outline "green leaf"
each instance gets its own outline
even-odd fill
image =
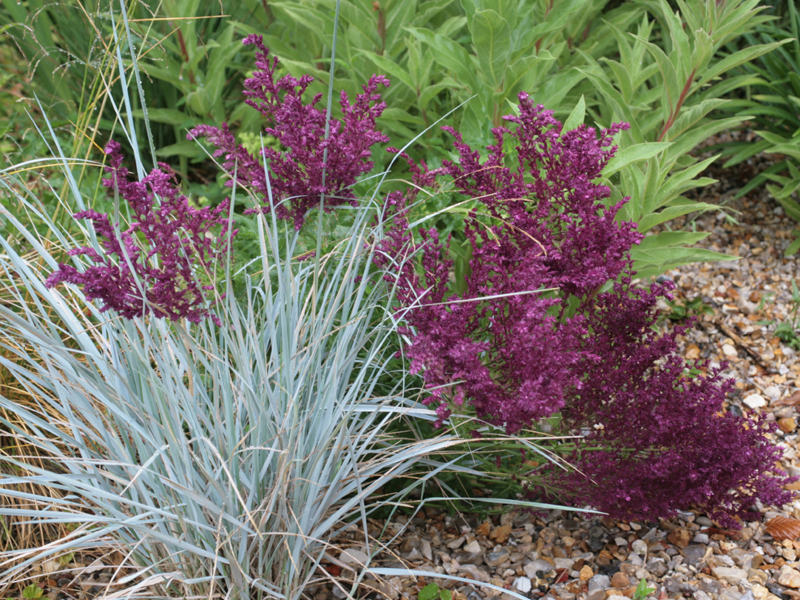
[[[747,47],[728,56],[702,72],[701,76],[692,86],[693,89],[700,89],[703,85],[717,77],[744,63],[749,62],[758,57],[769,52],[782,45],[791,41],[790,39],[772,43]]]
[[[418,596],[418,600],[432,600],[438,596],[439,592],[439,585],[436,583],[429,583],[419,591]]]
[[[438,83],[430,86],[426,88],[420,93],[418,101],[421,108],[426,108],[429,102],[441,92],[447,89],[457,89],[461,87],[456,81],[448,77],[446,77]]]
[[[242,45],[240,40],[233,40],[235,28],[233,25],[229,25],[220,37],[219,41],[219,47],[215,48],[210,52],[208,64],[206,68],[207,79],[206,84],[206,88],[210,103],[212,105],[222,101],[222,90],[226,80],[226,71],[231,60],[241,51]]]
[[[400,108],[386,108],[382,114],[382,118],[413,123],[419,125],[425,125],[424,120],[420,117],[412,114]]]
[[[273,1],[269,3],[270,9],[280,17],[283,22],[289,23],[296,27],[312,32],[317,37],[320,42],[324,42],[328,40],[330,36],[327,29],[324,16],[317,10],[300,4],[295,1],[287,2],[277,2]]]
[[[31,584],[24,588],[22,592],[22,597],[28,600],[37,600],[44,595],[44,589],[40,588],[34,584]]]
[[[705,212],[719,209],[719,206],[711,204],[698,202],[692,202],[687,204],[667,207],[660,211],[651,213],[645,216],[638,223],[637,230],[642,233],[647,232],[655,226],[692,212]]]
[[[494,91],[498,91],[502,88],[507,60],[512,48],[511,35],[511,28],[508,22],[493,10],[477,10],[474,15],[471,24],[471,32],[478,60],[484,74],[487,78]]]
[[[638,250],[644,250],[673,247],[678,246],[687,246],[698,242],[708,237],[709,233],[705,232],[665,231],[657,234],[647,236],[642,240],[638,246]]]
[[[773,185],[767,184],[767,189],[772,196],[779,201],[781,205],[784,209],[787,215],[796,221],[800,222],[800,206],[787,195],[780,193],[783,191]]]
[[[192,127],[196,122],[194,118],[176,109],[166,108],[154,108],[147,111],[147,115],[150,120],[155,122],[164,123],[180,127]],[[133,115],[137,118],[144,118],[144,112],[141,110],[134,110]]]
[[[597,89],[604,98],[614,112],[613,118],[620,118],[630,124],[630,133],[635,141],[640,142],[644,142],[641,132],[634,114],[630,109],[626,101],[614,87],[605,72],[595,64],[593,68],[581,67],[576,68],[577,71],[592,81]]]
[[[570,114],[566,121],[564,121],[562,131],[567,132],[575,129],[584,123],[586,105],[584,96],[582,94],[577,104]]]
[[[409,72],[405,69],[397,62],[386,57],[371,51],[357,49],[356,53],[366,58],[376,66],[381,71],[391,79],[393,84],[396,80],[401,82],[416,92],[416,87]]]
[[[654,157],[673,144],[670,142],[646,142],[639,144],[635,144],[617,152],[615,156],[611,159],[606,167],[603,171],[603,176],[608,177],[617,172],[623,168],[631,164]]]
[[[425,25],[432,21],[434,17],[452,3],[454,0],[426,0],[421,7],[418,7],[412,23],[415,25]]]
[[[657,62],[662,76],[662,83],[663,89],[668,99],[668,106],[670,114],[675,109],[684,83],[680,81],[675,66],[671,60],[659,46],[641,37],[634,35],[633,37],[643,44]]]
[[[747,118],[746,116],[738,116],[724,119],[717,119],[680,134],[677,138],[672,140],[675,144],[666,151],[664,157],[668,164],[672,163],[695,148],[699,144],[715,134],[725,130],[733,128]]]
[[[477,91],[478,87],[474,72],[474,63],[472,58],[459,43],[426,29],[409,27],[407,30],[416,38],[431,47],[433,51],[433,57],[436,62],[447,69],[451,70],[473,93]]]
[[[682,170],[672,172],[664,184],[659,186],[658,189],[653,191],[652,200],[645,204],[647,214],[665,205],[671,200],[686,191],[692,189],[713,183],[714,179],[704,178],[695,180],[694,178],[701,173],[716,160],[717,156],[713,156],[708,158]]]
[[[139,61],[139,69],[150,77],[170,83],[171,85],[185,93],[189,91],[191,84],[187,76],[181,79],[179,75],[181,71],[179,63],[170,62],[166,63],[172,68],[166,69],[145,61]]]
[[[800,237],[796,236],[785,252],[785,256],[790,256],[796,254],[800,249]]]
[[[643,278],[652,277],[681,266],[697,262],[711,262],[721,260],[730,260],[738,257],[728,255],[703,249],[676,247],[659,248],[644,250],[634,247],[631,251],[631,256],[634,261],[633,268],[637,273],[638,277]]]
[[[156,151],[157,156],[166,158],[176,156],[195,157],[197,156],[206,155],[196,141],[190,141],[183,141],[163,147]]]

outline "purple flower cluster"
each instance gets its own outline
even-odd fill
[[[288,75],[274,81],[278,58],[269,59],[269,52],[258,35],[251,35],[244,39],[244,45],[254,45],[258,48],[255,74],[244,82],[246,103],[259,111],[268,123],[264,133],[275,137],[286,152],[264,147],[260,154],[266,159],[269,170],[269,182],[261,159],[250,154],[242,145],[237,143],[226,122],[220,127],[201,125],[191,130],[187,139],[205,137],[217,148],[214,157],[224,156],[224,167],[231,176],[235,171],[238,184],[247,186],[260,195],[266,205],[262,210],[270,211],[269,194],[270,187],[277,218],[292,219],[297,230],[301,228],[308,210],[319,205],[323,195],[326,209],[345,204],[356,205],[356,198],[351,188],[359,176],[372,170],[371,148],[374,144],[388,141],[388,136],[375,130],[375,121],[386,108],[376,91],[379,84],[389,87],[389,80],[383,76],[372,76],[352,105],[343,90],[340,99],[343,121],[331,119],[329,137],[325,136],[326,112],[316,107],[322,96],[317,94],[308,105],[303,102],[302,96],[314,78],[306,75],[298,79]]]
[[[457,303],[447,303],[449,263],[442,260],[436,231],[422,232],[426,242],[422,248],[424,277],[418,276],[410,263],[406,263],[400,283],[401,302],[412,307],[406,318],[414,339],[407,351],[414,371],[422,371],[442,419],[449,415],[449,403],[461,404],[466,397],[482,419],[503,425],[512,433],[563,408],[568,390],[581,388],[583,377],[579,370],[583,339],[589,333],[584,314],[565,315],[564,297],[570,295],[589,303],[594,292],[607,281],[616,279],[626,264],[626,251],[641,238],[631,223],[619,225],[614,218],[619,206],[600,211],[609,189],[592,183],[612,154],[612,137],[623,125],[604,131],[598,143],[594,130],[584,127],[561,135],[560,124],[523,94],[520,98],[520,117],[505,117],[517,126],[514,132],[502,127],[494,130],[495,141],[484,164],[451,127],[460,161],[432,171],[424,164],[411,166],[417,186],[432,186],[438,177],[449,177],[460,194],[479,199],[484,211],[473,210],[465,230],[472,244],[471,272],[464,297]],[[401,251],[410,241],[401,207],[387,253]],[[503,149],[506,135],[516,141],[518,169],[512,170]],[[403,204],[397,195],[390,202]]]
[[[598,134],[590,126],[563,133],[560,123],[521,93],[518,117],[504,117],[509,126],[497,128],[485,162],[450,127],[460,159],[434,170],[409,162],[417,187],[430,187],[445,178],[459,193],[480,203],[467,220],[466,233],[473,250],[464,296],[449,293],[450,264],[434,230],[420,232],[422,244],[415,244],[407,223],[407,209],[415,194],[390,193],[388,201],[393,223],[379,263],[418,252],[422,268],[409,261],[399,261],[398,294],[407,325],[405,353],[413,371],[421,373],[441,423],[459,405],[468,404],[481,419],[515,433],[547,417],[561,415],[561,434],[592,432],[570,458],[577,470],[565,475],[555,470],[547,474],[548,486],[618,517],[655,518],[697,504],[720,516],[746,516],[756,500],[780,505],[791,497],[783,488],[787,478],[773,469],[781,453],[765,438],[766,423],[720,412],[728,387],[718,372],[694,377],[678,354],[674,337],[654,334],[657,298],[670,295],[670,286],[655,284],[647,290],[633,286],[629,249],[641,240],[634,223],[620,223],[614,218],[622,204],[607,206],[610,189],[594,183],[615,151],[611,138],[627,125],[616,125]],[[503,150],[515,145],[513,156]]]
[[[187,198],[180,193],[170,167],[162,163],[140,182],[128,180],[129,171],[122,165],[121,145],[112,140],[106,146],[110,166],[105,169],[112,176],[103,180],[104,186],[126,200],[132,209],[134,220],[126,231],[119,231],[119,223],[112,223],[110,215],[88,210],[74,214],[74,218],[91,220],[96,233],[101,237],[106,256],[102,256],[89,246],[68,251],[70,256],[85,255],[97,264],[81,272],[71,265],[62,264],[44,283],[49,289],[63,282],[82,286],[87,300],[103,300],[101,311],[112,309],[128,319],[143,315],[143,309],[157,318],[186,319],[195,323],[208,316],[219,325],[219,319],[204,307],[205,301],[203,290],[214,290],[214,285],[199,285],[198,278],[211,275],[215,258],[228,247],[230,240],[225,238],[228,232],[227,201],[215,209],[190,207]],[[145,254],[140,247],[141,240],[151,248]],[[215,226],[222,226],[219,235],[211,234]],[[117,257],[116,264],[109,259],[109,254]],[[156,206],[156,196],[161,202]]]

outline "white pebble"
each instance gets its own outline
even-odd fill
[[[517,577],[514,582],[514,588],[518,591],[522,593],[528,593],[532,588],[532,584],[531,580],[527,577]]]
[[[743,399],[743,403],[750,408],[753,409],[761,408],[767,405],[766,401],[761,395],[757,394],[752,394]]]

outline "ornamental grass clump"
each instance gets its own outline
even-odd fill
[[[317,261],[295,261],[297,233],[286,244],[274,220],[257,214],[262,273],[246,279],[245,292],[237,298],[227,277],[226,294],[217,307],[222,327],[205,318],[196,324],[138,315],[128,318],[107,318],[74,286],[45,287],[42,271],[57,265],[44,239],[11,216],[8,227],[36,248],[33,257],[22,257],[6,239],[0,236],[0,292],[11,301],[0,305],[0,331],[10,353],[0,355],[0,365],[12,374],[15,386],[31,396],[26,405],[0,396],[0,424],[7,439],[41,452],[49,458],[40,465],[16,456],[3,456],[10,469],[0,472],[0,486],[13,503],[0,504],[0,519],[11,516],[46,526],[71,525],[63,539],[9,552],[0,558],[0,587],[36,581],[30,566],[73,553],[120,553],[124,562],[116,567],[111,582],[118,597],[209,598],[298,600],[311,597],[310,588],[324,583],[354,597],[362,574],[347,569],[338,580],[319,567],[325,553],[340,553],[330,540],[354,525],[361,533],[356,540],[371,555],[383,550],[385,542],[368,536],[367,518],[407,502],[408,487],[395,485],[402,478],[413,488],[450,469],[479,477],[460,451],[465,442],[447,431],[421,441],[392,435],[399,419],[434,420],[435,414],[409,399],[405,374],[390,372],[397,339],[393,316],[384,309],[392,303],[392,286],[386,284],[372,260],[381,236],[374,226],[377,207],[359,208],[344,240]],[[6,188],[33,214],[49,225],[61,246],[74,245],[41,209],[16,191],[21,185]],[[456,457],[436,458],[456,449]]]
[[[388,200],[393,223],[380,265],[420,251],[421,267],[405,262],[397,270],[398,295],[406,322],[404,351],[414,372],[421,373],[442,425],[457,411],[471,410],[481,420],[515,433],[534,427],[545,417],[558,423],[555,433],[584,435],[565,457],[575,468],[566,473],[550,466],[518,476],[541,487],[527,489],[531,495],[547,491],[622,518],[655,519],[695,505],[731,526],[737,518],[748,518],[757,502],[781,505],[792,497],[783,487],[788,477],[774,468],[782,453],[766,438],[771,426],[762,419],[741,417],[723,410],[723,401],[732,384],[706,363],[687,363],[679,356],[674,334],[662,335],[655,328],[657,299],[670,296],[671,283],[653,283],[648,289],[635,284],[629,250],[642,239],[634,223],[615,219],[622,203],[609,205],[610,188],[594,183],[616,151],[611,137],[628,126],[621,124],[599,132],[582,125],[570,131],[522,93],[517,116],[505,117],[506,126],[493,129],[495,141],[485,161],[449,127],[459,159],[434,170],[409,160],[417,188],[449,188],[475,203],[465,226],[472,252],[465,293],[459,297],[451,292],[451,264],[435,229],[413,233],[406,218],[418,189],[405,195],[395,191]]]

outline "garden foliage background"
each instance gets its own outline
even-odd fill
[[[717,159],[734,166],[763,151],[781,158],[739,193],[764,184],[789,214],[800,221],[800,41],[800,17],[793,2],[666,0],[200,1],[4,1],[0,10],[2,201],[2,316],[3,584],[24,582],[28,568],[43,558],[106,548],[121,552],[128,582],[161,594],[299,597],[313,578],[329,539],[353,518],[365,525],[368,516],[435,503],[479,511],[493,505],[558,502],[651,517],[686,507],[678,503],[646,504],[659,484],[724,519],[743,518],[756,500],[781,503],[783,475],[771,471],[778,454],[759,435],[761,424],[730,420],[731,437],[678,454],[675,431],[714,422],[726,385],[703,364],[670,363],[662,394],[639,394],[644,401],[588,402],[596,373],[577,357],[599,355],[602,305],[628,306],[637,326],[613,343],[647,356],[620,385],[651,391],[660,360],[674,355],[674,339],[653,334],[656,298],[669,292],[649,282],[672,267],[725,257],[693,246],[708,233],[671,227],[672,219],[727,207],[697,200],[693,191],[712,182],[702,174]],[[492,398],[528,390],[505,366],[520,358],[498,331],[520,307],[572,343],[573,370],[561,386],[573,395],[520,416]],[[514,265],[530,263],[527,238],[556,255],[602,222],[604,239],[591,261],[547,269],[561,277],[526,280],[529,289],[504,288],[492,278],[515,281]],[[461,313],[464,339],[476,347],[470,359],[497,388],[488,397],[457,363],[430,358],[449,355],[429,323]],[[682,394],[696,423],[674,411],[664,428],[616,438],[610,423],[634,410],[655,413]],[[546,192],[534,184],[558,179],[564,199],[586,191],[573,205],[554,198],[545,226],[527,220],[536,209],[491,204],[513,182],[542,208]],[[692,150],[719,132],[754,129],[759,141],[721,146],[711,158],[697,159]],[[698,465],[709,451],[726,453],[726,442],[743,458],[710,475]],[[421,316],[429,291],[449,307],[428,322]],[[576,131],[593,162],[570,155],[568,132]],[[633,262],[613,264],[601,249],[614,247]],[[259,36],[280,62],[274,66],[252,36]],[[747,485],[753,489],[734,503],[727,492]],[[129,305],[151,285],[150,305]],[[117,222],[144,224],[123,234]],[[259,63],[242,40],[261,49]],[[626,236],[632,222],[643,239]],[[562,125],[532,106],[542,104]],[[594,479],[581,476],[602,464]]]

